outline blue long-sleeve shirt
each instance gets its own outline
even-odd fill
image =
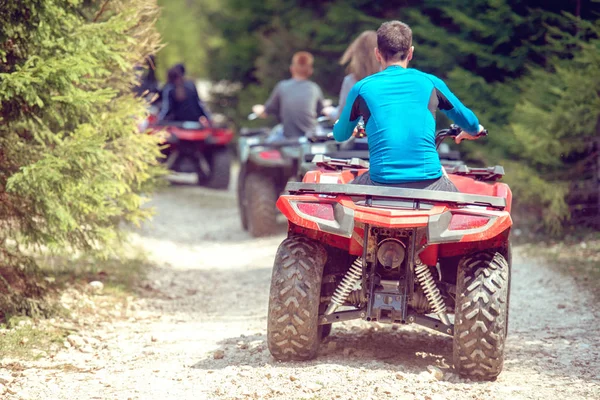
[[[462,104],[441,79],[414,69],[408,69],[398,66],[391,66],[360,81],[352,87],[339,120],[334,127],[334,136],[337,141],[344,141],[350,138],[361,116],[364,118],[370,153],[370,174],[373,181],[384,184],[393,184],[436,179],[442,177],[442,168],[435,144],[435,114],[437,107],[465,131],[473,135],[477,134],[479,127],[479,121],[473,112]]]

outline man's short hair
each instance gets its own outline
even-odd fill
[[[412,32],[409,26],[402,22],[396,20],[383,23],[377,31],[377,46],[379,51],[386,61],[404,61],[408,55],[408,53],[412,44]]]
[[[292,64],[297,65],[302,67],[307,66],[312,67],[314,62],[314,58],[312,54],[306,51],[300,51],[295,53],[292,59]]]
[[[304,51],[299,51],[294,54],[292,60],[292,66],[297,73],[307,78],[312,75],[313,69],[314,58],[312,54],[308,52]]]

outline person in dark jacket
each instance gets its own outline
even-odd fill
[[[134,87],[133,90],[136,96],[145,98],[152,104],[158,103],[161,100],[160,95],[161,91],[159,82],[156,76],[156,64],[154,55],[149,55],[145,60],[145,67],[140,66],[136,67],[136,71],[143,71],[139,84]]]
[[[168,83],[163,90],[162,95],[162,106],[158,117],[159,121],[169,120],[172,121],[198,121],[205,125],[210,126],[210,113],[199,97],[195,84],[190,80],[186,80],[184,75],[185,69],[181,63],[171,68],[168,72]]]

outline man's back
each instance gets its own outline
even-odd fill
[[[348,98],[348,104],[352,104],[341,116],[336,130],[336,139],[341,140],[345,139],[339,132],[344,130],[344,124],[352,124],[360,115],[365,118],[370,152],[370,173],[373,181],[385,184],[394,184],[441,178],[442,170],[435,144],[435,113],[438,106],[463,127],[478,127],[478,121],[474,114],[460,103],[440,79],[413,69],[408,69],[398,66],[390,66],[385,70],[364,79],[353,87]]]
[[[278,116],[284,127],[284,135],[287,137],[299,137],[309,134],[315,134],[317,123],[317,116],[321,112],[323,96],[321,90],[317,84],[309,80],[289,79],[278,83],[273,93],[265,105],[266,112]]]
[[[175,121],[196,121],[203,116],[209,118],[208,112],[201,101],[194,83],[190,80],[186,80],[178,88],[173,84],[167,84],[163,90],[163,104],[159,119],[169,119]]]

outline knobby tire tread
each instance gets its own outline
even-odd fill
[[[250,173],[246,179],[244,193],[247,199],[246,217],[250,234],[254,237],[258,237],[267,236],[273,234],[277,231],[277,218],[278,212],[276,205],[278,194],[274,182],[270,177],[255,173]]]
[[[318,325],[321,285],[324,266],[327,258],[326,250],[317,242],[311,239],[299,236],[292,236],[287,238],[280,244],[275,259],[271,283],[268,319],[267,341],[270,352],[275,359],[283,361],[299,361],[312,359],[316,356],[320,343],[322,332]]]
[[[457,282],[457,295],[455,321],[454,346],[454,365],[460,376],[475,380],[494,380],[502,371],[504,359],[504,351],[508,320],[508,302],[510,275],[509,265],[506,259],[499,253],[492,251],[484,251],[464,258],[460,261]]]
[[[210,165],[211,172],[206,184],[207,187],[215,189],[228,189],[230,181],[231,158],[231,154],[228,148],[219,148],[214,150],[211,156]]]
[[[245,164],[240,167],[237,183],[237,195],[238,205],[240,216],[240,220],[243,231],[248,231],[247,203],[247,200],[245,196],[245,182],[247,174]]]

